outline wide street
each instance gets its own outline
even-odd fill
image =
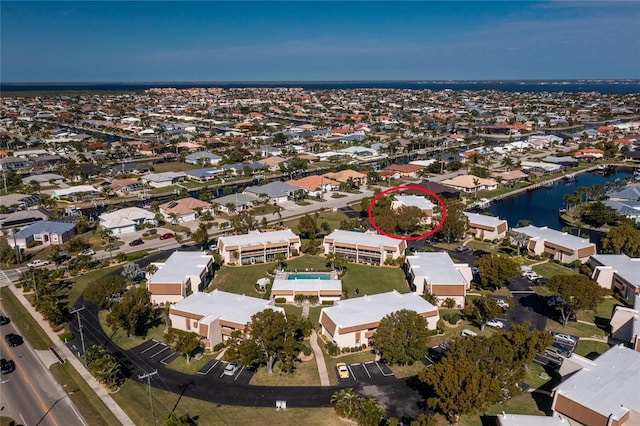
[[[16,365],[15,371],[1,376],[0,387],[0,397],[2,408],[1,415],[11,417],[25,426],[40,425],[70,426],[75,425],[87,426],[87,424],[73,405],[65,392],[38,358],[26,339],[23,344],[15,347],[9,347],[3,336],[9,333],[21,334],[12,323],[0,327],[3,337],[0,343],[1,358],[12,359]]]

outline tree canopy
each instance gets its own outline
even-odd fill
[[[557,275],[551,278],[548,282],[547,287],[564,301],[556,306],[563,318],[563,325],[566,325],[570,316],[580,310],[594,310],[603,298],[603,289],[588,277],[584,275]]]
[[[483,256],[478,262],[479,274],[481,281],[481,285],[484,287],[489,287],[498,288],[509,284],[509,283],[519,272],[518,264],[509,258],[495,255],[491,255],[489,256]]]
[[[471,303],[466,306],[463,311],[466,317],[483,330],[487,322],[500,314],[501,310],[497,305],[496,301],[487,296],[483,296],[478,298],[474,298]]]
[[[373,338],[372,347],[381,353],[381,359],[390,364],[397,364],[402,365],[411,364],[427,353],[429,336],[428,324],[425,318],[414,311],[403,309],[385,316],[380,322]]]
[[[607,253],[619,254],[623,253],[631,257],[640,257],[640,230],[629,224],[623,224],[619,226],[615,226],[610,229],[606,236],[602,238],[602,244],[603,250]]]
[[[123,297],[122,301],[115,303],[107,317],[107,324],[114,329],[121,328],[127,332],[129,336],[144,336],[154,320],[154,311],[150,302],[150,294],[145,287],[137,287],[128,291]]]
[[[107,275],[89,283],[83,292],[83,296],[85,300],[98,306],[104,308],[111,304],[110,300],[114,296],[119,294],[127,288],[127,282],[121,275]]]
[[[446,210],[446,218],[442,226],[436,234],[437,237],[444,240],[449,243],[463,238],[467,230],[469,221],[467,216],[463,214],[465,206],[461,201],[452,199],[445,199],[443,200]]]

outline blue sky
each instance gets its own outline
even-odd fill
[[[518,79],[640,78],[640,2],[553,1],[549,2],[506,1],[320,2],[225,2],[111,1],[39,2],[2,0],[1,5],[0,81],[6,82],[263,81]]]

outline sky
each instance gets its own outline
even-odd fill
[[[640,1],[495,1],[412,1],[408,2],[336,1],[181,2],[161,1],[46,1],[42,2],[1,0],[0,7],[0,82],[179,82],[429,80],[564,79],[640,79]]]

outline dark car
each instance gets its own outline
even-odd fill
[[[129,243],[129,246],[135,246],[139,245],[144,244],[144,241],[141,239],[137,239],[132,241]]]
[[[15,369],[15,364],[13,360],[7,360],[3,358],[1,359],[0,360],[0,373],[3,374],[8,374],[14,371]]]
[[[10,323],[10,319],[8,317],[2,316],[0,314],[0,325],[5,325]]]
[[[465,252],[470,250],[471,249],[467,246],[463,246],[465,245],[461,246],[460,246],[455,249],[458,252]]]
[[[6,335],[5,334],[5,339],[11,348],[12,347],[18,346],[23,343],[23,339],[21,336],[11,333]]]
[[[161,240],[163,240],[173,238],[173,233],[165,233],[158,238]]]

